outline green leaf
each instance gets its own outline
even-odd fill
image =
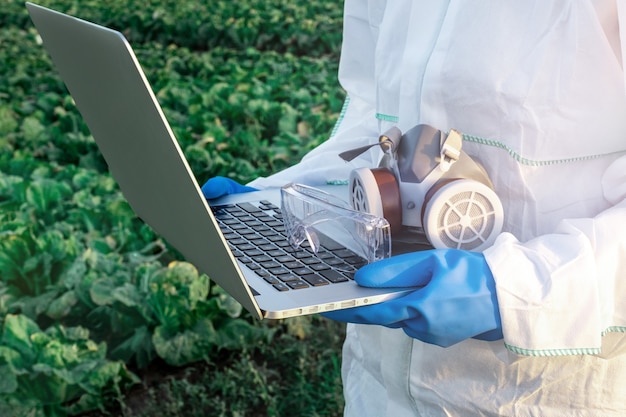
[[[23,295],[13,303],[12,307],[20,310],[23,315],[35,319],[41,314],[45,312],[51,303],[58,295],[58,290],[53,288],[35,296],[31,296]]]
[[[157,354],[169,364],[176,366],[180,366],[203,359],[208,355],[215,342],[215,331],[210,320],[204,318],[192,329],[187,329],[181,332],[171,332],[164,326],[156,326],[152,339]]]
[[[15,350],[5,346],[0,345],[0,362],[1,364],[10,366],[13,372],[24,371],[25,365],[20,354]]]
[[[26,202],[31,205],[42,215],[48,215],[48,213],[52,208],[56,206],[71,193],[71,187],[65,183],[45,178],[40,178],[30,183],[26,189]]]
[[[66,340],[73,341],[85,341],[87,349],[91,350],[95,349],[90,345],[89,334],[89,330],[81,326],[76,326],[72,327],[60,327],[59,330],[63,335]]]
[[[37,118],[30,116],[22,120],[22,125],[21,129],[25,140],[31,142],[35,142],[39,140],[42,136],[45,131],[45,128]]]
[[[110,357],[124,361],[125,363],[129,363],[134,358],[137,365],[140,369],[145,368],[154,358],[156,354],[152,340],[151,330],[146,326],[141,326],[133,330],[132,336],[126,339],[110,352]]]
[[[18,390],[18,384],[17,377],[9,365],[0,365],[0,394],[11,394]]]
[[[119,361],[108,361],[99,363],[98,367],[88,373],[86,380],[80,383],[80,385],[85,391],[93,393],[102,392],[106,390],[110,390],[115,392],[119,395],[119,387],[122,382],[135,383],[139,383],[140,381],[136,375],[129,371],[124,363]]]
[[[238,318],[241,314],[243,309],[240,303],[238,302],[231,296],[222,290],[217,297],[217,304],[220,309],[225,312],[228,316],[232,318]],[[220,288],[219,286],[215,288]]]
[[[108,278],[101,278],[94,281],[91,286],[89,293],[93,302],[97,305],[103,306],[112,304],[115,300],[113,292],[116,287],[114,283]]]
[[[22,266],[30,256],[30,250],[29,243],[22,237],[12,233],[3,234],[5,235],[0,234],[0,274],[5,282],[20,280],[23,278]]]
[[[142,299],[141,295],[133,284],[129,283],[126,283],[120,286],[117,286],[112,290],[111,295],[112,298],[128,307],[134,307],[142,304]]]
[[[166,278],[168,282],[177,283],[190,283],[195,281],[198,277],[198,272],[196,268],[192,264],[185,262],[173,261],[168,265]]]
[[[67,381],[69,373],[63,369],[59,370],[45,363],[37,363],[32,366],[31,371],[35,382],[29,387],[31,391],[30,395],[34,396],[41,402],[53,404],[60,404],[71,399],[71,394],[72,390],[71,383]]]
[[[191,302],[192,309],[196,304],[198,302],[203,301],[207,298],[209,291],[209,279],[207,275],[203,274],[198,276],[196,273],[196,277],[189,284],[189,299]]]
[[[75,291],[71,290],[64,293],[61,297],[57,298],[51,302],[46,311],[46,314],[51,318],[55,320],[59,320],[69,315],[73,307],[78,303],[78,298]]]
[[[22,271],[25,273],[29,273],[34,271],[39,265],[43,263],[44,257],[48,254],[43,253],[42,254],[38,254],[30,257],[26,259],[24,263],[23,262]]]
[[[76,257],[69,267],[60,274],[59,280],[59,284],[63,285],[69,289],[74,288],[80,284],[87,271],[87,267],[85,262],[81,257]]]
[[[298,112],[292,107],[286,103],[282,103],[282,115],[279,121],[279,131],[282,132],[297,133],[297,126]]]
[[[2,336],[2,343],[18,351],[27,362],[32,362],[35,360],[37,353],[34,349],[32,341],[32,337],[38,333],[42,333],[37,324],[29,318],[23,315],[10,314],[5,318]]]
[[[39,365],[43,365],[58,369],[63,369],[68,364],[76,361],[76,349],[67,349],[65,345],[59,340],[52,339],[45,345],[41,349],[38,356]]]
[[[2,106],[0,109],[0,138],[3,138],[10,133],[14,132],[18,126],[17,116],[10,108],[6,106]]]
[[[14,187],[18,184],[23,182],[23,178],[18,176],[8,175],[0,171],[0,196],[13,197]],[[0,135],[1,138],[1,132]]]

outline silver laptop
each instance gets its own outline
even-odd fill
[[[239,233],[246,225],[234,225],[240,222],[258,225],[259,221],[280,225],[280,191],[276,189],[231,196],[208,205],[130,45],[122,33],[27,2],[27,8],[49,54],[76,103],[123,194],[137,215],[181,253],[186,259],[217,283],[251,313],[259,318],[281,318],[322,312],[380,302],[398,296],[398,291],[362,288],[351,279],[345,267],[337,268],[332,265],[344,261],[346,249],[328,248],[329,266],[315,264],[305,249],[295,252],[287,245],[284,237],[258,235],[252,232]],[[356,269],[360,264],[353,259],[347,259]],[[245,236],[257,239],[244,241]]]

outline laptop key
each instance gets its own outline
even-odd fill
[[[312,274],[314,272],[310,269],[305,267],[301,267],[299,268],[295,268],[292,270],[294,274],[296,274],[300,276],[303,276],[308,274]]]
[[[256,228],[256,230],[258,230],[260,234],[266,237],[274,236],[278,236],[279,234],[274,230],[266,227],[266,230],[260,230],[260,228]]]
[[[349,279],[354,280],[354,275],[356,271],[349,271],[344,272],[344,276],[345,274]]]
[[[349,265],[342,260],[338,258],[332,258],[331,259],[327,259],[326,258],[325,263],[332,266],[345,265]]]
[[[336,257],[330,252],[322,250],[317,253],[317,257],[318,257],[321,259],[327,260],[328,259],[336,259]]]
[[[296,261],[290,261],[284,263],[284,266],[292,270],[299,269],[297,268],[302,268],[303,265],[300,263]]]
[[[267,230],[267,226],[264,226],[261,222],[257,220],[252,217],[249,218],[251,219],[242,219],[242,220],[247,226],[256,229],[254,230],[258,230],[258,228],[266,228]]]
[[[255,217],[260,221],[264,223],[266,223],[271,227],[275,227],[268,223],[275,221],[274,220],[274,218],[264,213],[260,214]]]
[[[246,212],[242,210],[234,210],[228,212],[233,216],[238,218],[242,221],[244,221],[254,219],[254,217],[250,215]]]
[[[318,264],[322,262],[320,259],[312,257],[306,257],[302,258],[299,258],[299,260],[303,263],[307,265],[313,265]]]
[[[261,200],[260,202],[261,204],[270,208],[274,210],[277,210],[280,209],[271,202],[267,200]]]
[[[271,273],[274,275],[282,275],[291,273],[292,272],[288,269],[284,267],[280,266],[280,267],[268,269],[270,273]]]
[[[261,266],[269,270],[269,269],[281,267],[281,266],[278,262],[272,261],[267,261],[265,262],[261,262]]]
[[[260,254],[262,255],[253,256],[252,259],[257,262],[262,264],[266,262],[271,262],[272,260],[272,258],[264,254]]]
[[[347,249],[341,249],[333,252],[335,255],[341,258],[348,258],[356,256],[357,255],[353,252]]]
[[[238,207],[244,210],[249,213],[254,213],[263,211],[254,205],[248,202],[243,202],[245,203],[241,203],[237,204]]]
[[[272,284],[281,284],[281,281],[275,277],[271,276],[266,276],[268,277],[264,277],[264,280],[269,283]]]
[[[318,264],[309,265],[311,269],[312,269],[315,271],[321,271],[325,270],[330,269],[330,266],[327,265],[322,263],[318,263]]]
[[[305,281],[301,280],[297,280],[297,281],[288,282],[287,285],[293,289],[299,289],[308,288],[309,286]]]
[[[349,279],[342,274],[337,271],[333,270],[327,270],[325,271],[321,271],[320,274],[322,276],[332,283],[345,282]]]
[[[277,289],[277,290],[282,292],[285,291],[289,291],[289,287],[281,283],[277,284],[274,284],[273,287]]]
[[[363,259],[357,256],[355,256],[348,258],[344,259],[346,262],[358,268],[365,265],[366,263],[367,262]]]
[[[256,249],[254,249],[252,250],[246,251],[246,255],[249,257],[253,258],[257,256],[261,256],[265,254],[260,250]]]
[[[289,242],[285,237],[283,237],[274,243],[281,248],[286,251],[293,252],[291,253],[298,251],[298,249],[294,249]]]
[[[314,287],[327,285],[330,283],[318,275],[314,274],[310,274],[312,275],[307,275],[303,277],[303,281],[304,280],[312,286],[314,286]]]
[[[286,282],[290,282],[297,281],[301,280],[301,278],[292,274],[287,274],[283,275],[279,275],[278,277],[281,281]]]
[[[264,251],[268,251],[276,249],[276,245],[270,243],[266,243],[266,244],[259,245],[259,249],[263,250]]]

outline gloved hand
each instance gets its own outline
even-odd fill
[[[227,195],[242,193],[253,191],[257,191],[257,189],[248,186],[242,185],[231,179],[224,177],[218,176],[209,179],[201,188],[203,194],[206,199],[213,199]]]
[[[404,296],[378,304],[324,313],[326,317],[339,321],[366,324],[376,324],[394,328],[402,328],[407,335],[425,342],[446,347],[472,337],[484,340],[497,340],[502,338],[501,319],[499,313],[494,278],[482,254],[473,252],[449,249],[436,249],[401,255],[366,265],[356,272],[355,281],[360,285],[367,287],[415,287],[415,290]]]

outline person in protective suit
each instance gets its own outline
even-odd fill
[[[377,142],[379,135],[394,125],[405,131],[421,123],[446,131],[454,128],[464,133],[463,149],[486,168],[505,210],[503,231],[483,253],[449,249],[426,250],[378,261],[359,270],[355,278],[360,285],[415,287],[408,295],[380,304],[330,313],[326,316],[349,323],[343,351],[342,373],[347,416],[626,416],[626,213],[626,0],[486,0],[482,2],[409,0],[345,0],[344,31],[339,77],[348,98],[332,136],[295,166],[269,177],[255,180],[251,187],[279,186],[292,181],[313,185],[345,181],[354,168],[376,166],[381,155],[370,151],[347,164],[337,156],[342,151]],[[238,185],[222,179],[212,179],[203,188],[208,197],[240,190]]]

